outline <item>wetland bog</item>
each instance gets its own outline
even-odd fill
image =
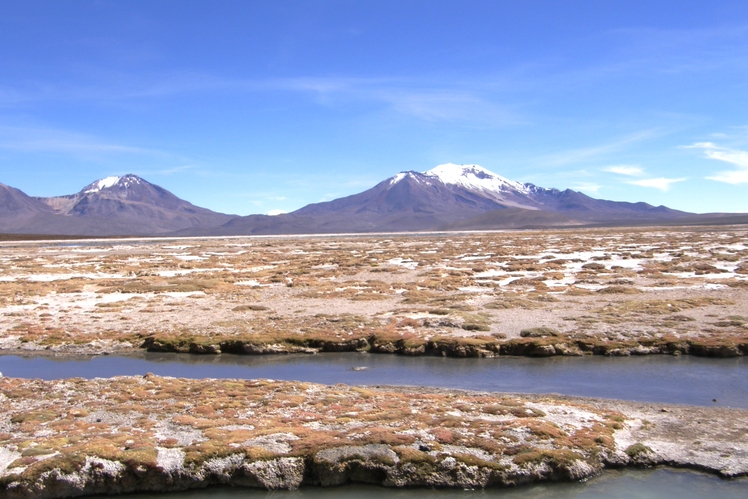
[[[182,490],[210,485],[236,485],[275,489],[363,482],[399,487],[485,487],[586,479],[608,468],[665,464],[736,477],[748,474],[748,411],[708,405],[709,389],[722,404],[744,407],[744,384],[739,381],[709,382],[709,365],[720,363],[740,379],[748,346],[748,232],[742,228],[703,228],[605,229],[448,234],[3,242],[0,247],[0,357],[6,377],[0,379],[0,484],[7,497],[56,498],[84,494]],[[629,384],[657,384],[643,367],[659,361],[672,367],[674,380],[697,394],[689,399],[669,399],[667,387],[638,402],[572,396],[626,398],[604,374],[596,391],[558,395],[496,393],[500,391],[544,391],[541,372],[576,365],[568,379],[594,379],[605,365],[637,364],[639,371]],[[229,360],[229,375],[198,375],[204,365],[226,369],[221,360],[264,354],[262,365],[272,367],[274,354],[314,354],[320,352],[363,352],[281,357],[287,367],[300,359],[301,370],[333,373],[343,357],[347,379],[246,379]],[[89,356],[94,378],[70,370],[60,376],[16,375],[16,366],[64,361],[71,355]],[[417,376],[403,369],[401,377],[431,387],[355,386],[357,374],[370,385],[393,384],[382,361],[405,365],[421,359],[430,366]],[[122,355],[181,365],[176,371],[151,374],[113,371]],[[537,389],[490,383],[503,375],[485,370],[514,360],[529,366],[515,377]],[[467,370],[459,376],[489,383],[458,391],[450,374],[458,364]],[[689,372],[705,386],[686,386]],[[703,407],[670,404],[683,401]]]
[[[223,238],[166,240],[2,243],[0,252],[0,352],[112,353],[139,350],[203,353],[265,353],[339,351],[366,351],[412,355],[493,356],[501,354],[539,356],[599,354],[620,355],[659,353],[710,356],[739,356],[748,352],[748,232],[741,228],[665,228],[424,235]]]

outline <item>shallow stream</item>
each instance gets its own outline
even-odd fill
[[[10,377],[53,379],[72,377],[86,378],[144,374],[150,372],[160,375],[193,378],[263,378],[317,382],[326,384],[415,385],[487,391],[533,393],[556,393],[569,395],[709,406],[727,406],[748,409],[748,358],[714,359],[685,356],[678,357],[658,355],[620,358],[598,357],[557,357],[540,359],[507,357],[483,359],[461,359],[434,357],[412,357],[377,354],[339,353],[258,356],[214,355],[196,355],[165,353],[144,353],[129,357],[111,356],[71,358],[0,356],[0,372]]]

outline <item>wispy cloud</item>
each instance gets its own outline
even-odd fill
[[[189,164],[185,165],[176,166],[168,168],[148,170],[139,169],[138,172],[141,175],[168,176],[192,170],[194,171],[197,167],[196,165]]]
[[[628,180],[623,183],[637,186],[658,189],[665,192],[670,190],[672,184],[685,181],[688,178],[670,178],[658,177],[656,178],[642,178],[635,180]],[[641,177],[646,175],[645,170],[638,165],[613,165],[603,168],[603,171],[612,173],[626,177]]]
[[[597,194],[599,190],[602,186],[598,184],[588,183],[579,183],[575,185],[574,184],[573,188],[580,191],[589,193],[593,194]]]
[[[636,185],[642,187],[654,188],[666,192],[670,190],[672,184],[685,181],[688,178],[661,178],[642,179],[638,180],[627,181],[626,184]]]
[[[313,94],[317,103],[324,105],[334,105],[345,104],[352,101],[377,102],[385,105],[394,112],[428,121],[456,121],[484,123],[520,123],[525,121],[509,106],[499,104],[489,85],[479,82],[444,81],[439,84],[414,78],[389,78],[297,77],[249,83],[243,88],[258,91],[291,91]]]
[[[616,50],[599,64],[593,64],[570,70],[562,70],[557,73],[555,83],[569,85],[599,84],[603,81],[624,76],[648,74],[676,75],[712,73],[725,69],[744,68],[748,50],[745,43],[748,38],[748,24],[730,26],[726,25],[687,29],[666,29],[647,27],[641,27],[614,29],[595,36],[590,43],[612,43]]]
[[[94,136],[75,132],[45,128],[20,127],[8,126],[0,126],[0,149],[30,152],[64,153],[86,155],[97,155],[117,153],[157,155],[165,155],[163,151],[109,142]]]
[[[232,78],[192,72],[174,72],[135,77],[131,75],[102,73],[92,76],[92,82],[86,85],[55,83],[25,84],[19,87],[0,86],[0,108],[36,101],[81,101],[113,105],[131,103],[135,100],[180,97],[197,94],[245,94],[280,93],[301,95],[322,106],[343,106],[353,103],[372,103],[381,105],[395,113],[427,121],[458,121],[476,124],[513,124],[526,122],[511,105],[502,104],[489,80],[476,78],[468,81],[447,78],[437,81],[425,78],[383,77],[375,78],[335,76],[272,78],[259,79],[245,78]]]
[[[632,144],[654,138],[664,133],[658,129],[647,129],[632,133],[620,138],[607,143],[589,147],[567,150],[541,157],[539,160],[544,166],[562,166],[597,159],[621,150]]]
[[[725,171],[719,172],[713,176],[709,176],[705,177],[707,179],[726,183],[735,185],[739,184],[748,183],[748,170],[734,170],[730,171]]]
[[[748,53],[745,44],[748,33],[748,24],[737,25],[733,24],[698,28],[684,29],[633,28],[617,30],[630,40],[628,47],[632,54],[637,54],[636,59],[647,61],[660,72],[677,73],[711,71],[728,66],[744,65],[745,57]]]
[[[485,124],[501,125],[518,124],[527,121],[507,106],[503,106],[474,93],[462,91],[435,90],[437,91],[410,91],[380,92],[379,98],[390,105],[391,109],[397,113],[428,121],[454,121],[467,122],[480,125]]]
[[[691,145],[682,147],[689,149],[699,149],[703,151],[706,158],[728,163],[737,167],[736,169],[720,171],[713,175],[705,177],[707,179],[735,185],[737,184],[748,183],[748,151],[728,148],[719,146],[712,142],[698,142]]]
[[[631,176],[640,176],[644,174],[644,170],[640,166],[636,165],[612,165],[602,169],[603,171],[613,173],[620,175]]]

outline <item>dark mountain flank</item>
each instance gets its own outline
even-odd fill
[[[0,216],[4,220],[5,218],[14,216],[20,218],[31,217],[40,212],[51,213],[52,211],[46,204],[37,199],[30,197],[18,189],[0,183]]]
[[[18,189],[0,183],[0,232],[7,233],[21,232],[25,228],[46,219],[54,219],[53,210],[42,202],[27,195]]]

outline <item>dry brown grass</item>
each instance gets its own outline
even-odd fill
[[[611,417],[615,415],[566,402],[555,402],[567,410],[580,411],[581,429],[570,435],[545,419],[547,414],[522,399],[485,395],[390,391],[379,389],[261,380],[190,380],[150,376],[89,380],[80,379],[55,381],[0,379],[0,388],[5,396],[0,402],[0,410],[8,417],[7,432],[0,436],[5,447],[23,452],[0,482],[0,487],[10,480],[33,480],[42,473],[55,469],[70,472],[80,469],[87,456],[96,456],[149,470],[157,466],[157,447],[183,448],[186,466],[199,466],[211,459],[239,453],[253,460],[269,459],[278,455],[313,456],[319,450],[347,445],[385,444],[394,448],[404,463],[430,463],[449,455],[466,464],[499,469],[502,456],[514,455],[505,442],[517,442],[517,429],[528,430],[523,452],[515,453],[514,463],[522,466],[544,460],[552,463],[573,451],[581,459],[596,460],[609,443],[614,428],[585,420]],[[287,450],[272,450],[260,442],[275,435],[287,444]],[[478,449],[494,457],[477,459],[470,449]],[[34,436],[41,423],[48,428],[43,439]],[[447,453],[438,444],[461,446]],[[159,432],[167,424],[173,436]],[[542,441],[543,451],[534,448],[534,441]],[[192,435],[180,445],[179,435]],[[413,429],[429,438],[414,436]],[[462,416],[451,414],[457,407]],[[38,459],[54,454],[51,459]]]

